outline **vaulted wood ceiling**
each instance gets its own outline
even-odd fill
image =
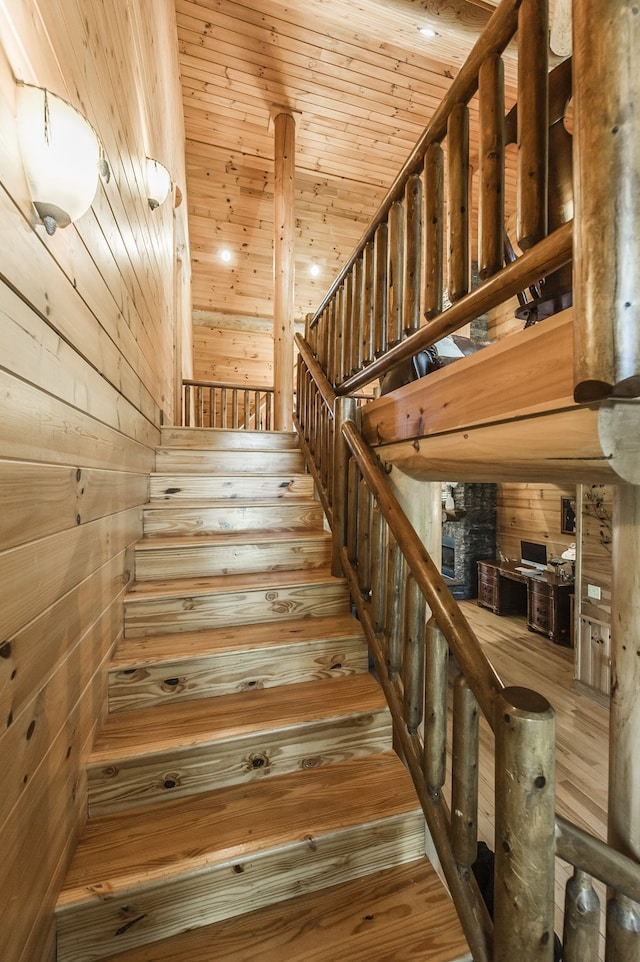
[[[337,0],[176,0],[186,133],[187,185],[193,278],[193,302],[195,310],[261,317],[272,317],[273,167],[273,125],[269,123],[274,107],[289,107],[296,115],[296,318],[314,310],[341,266],[349,256],[490,15],[496,0]],[[511,47],[505,55],[508,103],[514,101],[515,52]],[[432,24],[439,36],[427,41],[418,30]],[[224,247],[231,249],[233,260],[224,265],[219,254]],[[321,268],[315,280],[308,271],[313,263]]]

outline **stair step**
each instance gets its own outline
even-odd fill
[[[472,962],[460,923],[448,893],[428,860],[424,858],[262,909],[240,918],[230,919],[184,933],[143,948],[122,953],[110,958],[109,962],[271,962],[334,962],[341,960],[348,962],[392,962]]]
[[[409,777],[395,753],[385,753],[291,774],[172,801],[162,805],[90,819],[74,856],[57,905],[58,962],[88,962],[273,903],[418,858],[424,853],[424,823]]]
[[[197,537],[218,532],[266,530],[289,530],[322,528],[324,516],[320,502],[309,499],[280,498],[246,503],[228,500],[217,503],[210,501],[191,502],[161,501],[152,502],[144,507],[143,514],[145,536],[191,535]]]
[[[251,474],[267,475],[272,474],[305,473],[304,457],[299,449],[276,451],[244,450],[227,450],[223,452],[209,449],[183,448],[161,448],[156,449],[156,472],[168,474],[175,473],[236,474],[240,476]]]
[[[291,473],[268,475],[251,475],[243,476],[230,474],[218,475],[209,474],[153,473],[150,478],[150,500],[198,500],[205,499],[224,500],[245,500],[271,498],[312,498],[314,493],[313,478],[308,474]]]
[[[328,618],[312,618],[252,625],[248,630],[246,625],[122,640],[109,667],[109,707],[112,712],[134,707],[231,694],[236,692],[281,686],[334,676],[364,672],[367,668],[367,649],[359,623],[349,613]]]
[[[188,536],[144,539],[135,545],[135,581],[203,577],[207,576],[288,570],[298,570],[325,567],[331,562],[331,535],[321,529],[307,531],[291,532],[231,532],[194,537]]]
[[[88,760],[89,815],[139,806],[268,777],[392,749],[390,714],[378,683],[368,674],[362,674],[273,689],[257,690],[189,703],[179,703],[117,713],[108,717]]]
[[[345,580],[333,577],[327,567],[307,571],[279,572],[220,576],[205,578],[135,583],[125,597],[125,636],[130,637],[152,634],[195,630],[234,624],[251,624],[270,621],[339,615],[349,610],[349,595]]]
[[[230,429],[165,427],[161,429],[161,447],[166,448],[204,448],[223,451],[240,450],[249,451],[253,450],[266,451],[298,449],[298,440],[296,432],[260,431],[251,431]]]

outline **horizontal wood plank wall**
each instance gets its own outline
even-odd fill
[[[222,320],[220,327],[193,325],[193,349],[194,379],[217,381],[232,385],[273,386],[273,338],[272,333],[224,328]]]
[[[562,487],[550,484],[499,483],[497,495],[497,549],[510,560],[520,559],[520,540],[544,543],[547,547],[547,558],[563,553],[570,544],[576,540],[576,535],[561,534],[561,497],[576,498],[576,487]]]
[[[141,535],[141,519],[162,418],[172,421],[176,342],[184,343],[184,374],[192,374],[186,204],[174,212],[171,200],[152,213],[145,198],[144,169],[146,154],[162,161],[184,193],[184,138],[177,64],[175,12],[171,0],[131,0],[115,12],[101,0],[23,0],[0,9],[0,213],[3,223],[0,264],[0,745],[4,773],[0,813],[0,903],[3,907],[0,953],[3,962],[50,962],[53,956],[53,906],[86,806],[84,761],[105,708],[105,667],[123,628],[122,599],[131,576],[132,545]],[[111,170],[110,182],[100,182],[92,208],[76,224],[49,237],[37,228],[22,169],[15,126],[15,78],[46,86],[82,111],[101,137]],[[174,271],[176,248],[185,252],[186,271]]]

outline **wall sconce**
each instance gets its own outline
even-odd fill
[[[156,160],[146,157],[146,174],[148,203],[152,211],[162,204],[167,197],[171,189],[172,184],[170,175],[167,169]]]
[[[95,195],[100,171],[108,178],[108,169],[98,137],[88,121],[70,104],[43,88],[19,82],[17,94],[17,110],[18,132],[23,164],[34,206],[43,223],[48,234],[52,235],[58,227],[64,228],[81,217],[90,208]]]

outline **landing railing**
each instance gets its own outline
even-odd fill
[[[271,430],[273,423],[273,388],[226,384],[221,382],[198,380],[183,380],[182,426],[228,428],[250,430]]]
[[[637,962],[640,958],[640,866],[555,813],[553,710],[542,696],[526,689],[504,687],[387,482],[383,468],[358,431],[358,402],[354,395],[399,364],[523,291],[541,291],[572,259],[572,203],[564,205],[561,216],[551,215],[548,200],[550,116],[547,1],[543,0],[502,0],[356,249],[299,339],[296,428],[333,530],[333,571],[346,577],[391,710],[397,743],[411,774],[475,962],[551,962],[554,952],[554,862],[557,855],[575,868],[566,893],[563,936],[565,962],[598,961],[601,911],[591,880],[596,877],[608,887],[606,962]],[[574,398],[582,402],[621,392],[640,368],[640,350],[625,355],[624,364],[605,344],[616,341],[616,325],[624,322],[591,310],[591,298],[575,314]],[[495,735],[495,915],[490,921],[470,870],[477,852],[478,718],[482,711]],[[505,264],[505,186],[507,182],[505,100],[502,55],[518,31],[518,85],[515,115],[517,148],[515,239],[519,255]],[[460,671],[453,693],[452,774],[447,783],[447,679],[450,650]],[[470,125],[478,129],[478,217],[472,219]],[[588,16],[575,4],[582,38],[577,84],[593,63],[587,52]],[[471,290],[470,240],[478,238],[478,285]],[[599,186],[581,159],[582,195]],[[583,260],[575,269],[574,287],[591,285]],[[595,337],[596,326],[608,325],[606,337]],[[580,348],[589,344],[605,345],[596,352]],[[448,222],[447,254],[444,239],[445,216]]]

